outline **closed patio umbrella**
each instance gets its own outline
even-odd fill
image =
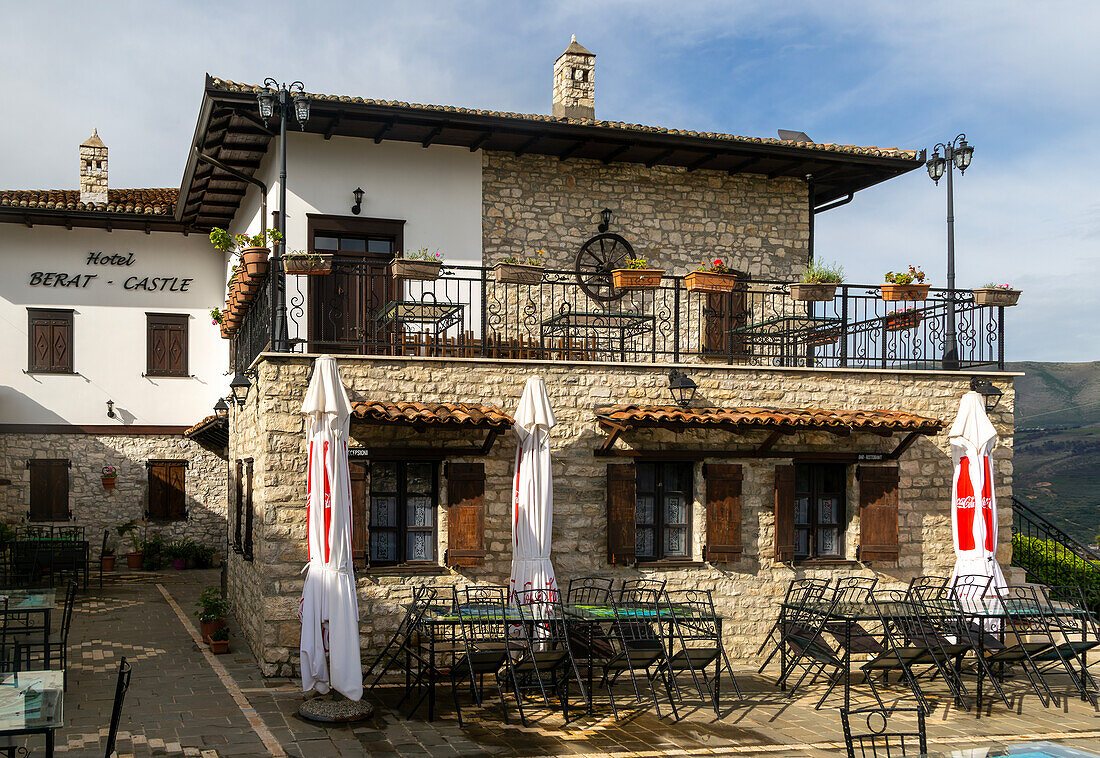
[[[997,442],[998,436],[986,413],[982,396],[972,391],[963,395],[958,413],[949,433],[954,469],[952,492],[952,521],[956,562],[951,580],[964,575],[980,575],[993,578],[993,587],[1003,587],[1007,585],[996,558],[997,538],[997,513],[993,479],[991,453]]]
[[[513,429],[517,437],[517,445],[512,500],[513,555],[509,591],[510,597],[517,591],[536,589],[557,591],[554,569],[550,560],[553,516],[553,493],[549,433],[556,422],[543,379],[531,376],[527,381],[516,413]]]
[[[300,605],[302,628],[300,647],[303,691],[316,690],[324,694],[332,688],[355,702],[362,698],[362,685],[358,625],[359,620],[351,553],[351,495],[348,462],[348,438],[351,408],[334,358],[325,354],[315,361],[313,375],[302,406],[302,412],[307,418],[308,450],[307,509],[309,557]]]

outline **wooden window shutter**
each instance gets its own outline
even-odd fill
[[[254,518],[253,487],[254,459],[246,459],[245,464],[244,506],[245,510],[245,532],[243,550],[243,556],[246,561],[253,561],[253,528]]]
[[[793,465],[776,465],[775,470],[775,501],[774,506],[775,528],[775,548],[774,559],[780,562],[792,562],[794,558],[795,540],[794,518],[795,508],[795,470]]]
[[[73,369],[72,347],[73,331],[73,311],[67,311],[36,309],[28,309],[29,323],[29,347],[28,372],[72,373]]]
[[[613,565],[630,565],[636,563],[636,473],[634,464],[607,464],[607,538],[608,562]]]
[[[484,492],[485,488],[484,463],[459,463],[451,462],[446,467],[448,498],[448,548],[446,552],[446,564],[455,567],[484,566],[485,556]]]
[[[233,544],[234,551],[239,553],[242,549],[242,529],[243,525],[242,521],[243,501],[243,460],[237,458],[234,482],[234,515],[235,513]]]
[[[185,482],[186,478],[186,461],[149,461],[148,466],[148,514],[150,519],[159,520],[186,520]]]
[[[741,517],[743,472],[741,464],[705,464],[704,475],[706,482],[706,560],[710,562],[737,562],[741,560],[743,549],[741,534]]]
[[[34,521],[62,521],[69,520],[69,461],[62,459],[40,459],[27,462],[30,473],[30,507],[29,520]]]
[[[859,557],[861,561],[875,561],[896,562],[899,556],[898,515],[899,470],[897,466],[872,467],[860,466],[859,471],[860,539]]]
[[[184,314],[147,314],[147,374],[154,376],[188,376],[188,316]]]

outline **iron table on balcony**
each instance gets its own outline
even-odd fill
[[[808,351],[799,349],[829,344],[842,337],[842,319],[835,317],[796,315],[785,315],[750,324],[735,327],[729,330],[731,346],[737,342],[741,343],[744,351],[752,355],[757,352],[753,348],[777,348],[776,355],[763,357],[773,357],[780,366],[797,365],[798,359],[806,357]]]
[[[398,300],[389,302],[376,316],[376,320],[383,325],[392,325],[396,334],[400,336],[405,325],[415,325],[431,327],[437,343],[448,329],[462,322],[465,305],[431,300]]]
[[[548,341],[560,338],[567,344],[572,344],[577,338],[594,352],[606,351],[610,353],[618,352],[620,361],[627,361],[627,340],[648,335],[655,335],[656,316],[624,312],[577,312],[567,311],[541,322],[541,336],[544,347]],[[632,354],[649,352],[651,360],[656,360],[656,338],[650,340],[649,350],[631,347]]]

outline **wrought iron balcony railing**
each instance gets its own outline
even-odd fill
[[[832,299],[822,302],[795,301],[786,282],[754,280],[740,281],[731,291],[701,292],[690,289],[684,276],[665,276],[658,286],[648,289],[615,289],[608,280],[580,281],[574,272],[546,270],[536,284],[499,283],[493,268],[448,265],[436,281],[395,279],[384,262],[339,257],[325,275],[286,276],[286,339],[276,339],[279,314],[274,286],[262,288],[234,339],[236,368],[245,369],[261,351],[531,359],[611,362],[718,363],[778,366],[884,368],[925,370],[942,368],[948,321],[952,312],[948,290],[935,289],[920,301],[884,301],[877,286],[841,284]],[[954,310],[959,360],[947,368],[1004,367],[1004,308],[977,305],[970,290],[957,290]]]

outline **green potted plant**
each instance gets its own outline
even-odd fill
[[[821,264],[811,261],[807,267],[800,282],[789,286],[790,295],[793,300],[801,302],[828,302],[834,299],[838,285],[843,282],[843,268],[838,264]]]
[[[542,281],[544,273],[543,258],[546,254],[546,250],[536,250],[534,254],[522,259],[514,255],[503,258],[493,268],[495,281],[502,284],[506,283],[528,285],[538,284]]]
[[[229,612],[231,605],[218,586],[212,585],[205,588],[201,593],[197,603],[195,615],[199,618],[202,638],[205,642],[209,642],[212,634],[225,626],[224,617]]]
[[[663,270],[649,267],[647,259],[642,257],[627,258],[627,268],[612,270],[612,283],[615,288],[624,289],[653,289],[659,287],[664,274]]]
[[[290,275],[303,275],[307,276],[328,274],[331,270],[333,257],[332,253],[322,253],[307,251],[287,251],[283,257],[283,264],[286,273]]]
[[[737,287],[739,280],[739,274],[727,265],[723,259],[719,258],[707,263],[702,264],[698,269],[689,273],[685,278],[685,282],[689,291],[706,293],[725,292],[731,292]]]
[[[144,561],[142,546],[145,541],[145,535],[147,528],[147,522],[142,519],[135,519],[115,527],[120,538],[130,539],[132,550],[126,554],[127,567],[131,569],[142,569]]]
[[[885,327],[887,331],[901,331],[916,328],[921,322],[924,314],[912,308],[907,307],[894,310],[886,314],[885,319]]]
[[[107,490],[114,490],[117,478],[117,467],[109,465],[102,468],[101,477],[102,486]]]
[[[190,540],[174,540],[166,545],[164,551],[165,557],[172,560],[174,570],[185,570],[187,567],[187,561],[190,550],[189,548]]]
[[[925,283],[926,275],[920,268],[910,265],[907,272],[888,272],[885,276],[885,283],[880,287],[882,300],[887,301],[897,301],[901,300],[914,301],[926,299],[931,285]]]
[[[113,571],[116,564],[115,548],[108,544],[103,550],[101,554],[101,569],[104,571]]]
[[[269,229],[254,235],[243,233],[232,236],[225,229],[214,227],[211,231],[209,237],[213,246],[220,251],[234,255],[239,259],[249,283],[257,285],[266,276],[270,251],[269,244],[281,241],[284,237],[277,230]]]
[[[229,652],[229,632],[228,628],[224,626],[211,633],[209,644],[212,653],[216,655],[225,654]]]
[[[443,265],[442,254],[439,250],[431,251],[426,247],[405,254],[403,257],[396,257],[390,261],[391,274],[393,278],[432,281],[439,278]]]
[[[1006,283],[999,284],[993,283],[987,283],[983,287],[972,290],[976,305],[983,306],[1008,307],[1017,304],[1021,291]]]

